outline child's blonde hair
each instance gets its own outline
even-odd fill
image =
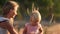
[[[19,7],[18,3],[17,3],[14,1],[7,1],[9,2],[5,3],[2,9],[3,11],[3,15],[7,15],[9,13],[10,9],[13,9],[14,11],[14,7]]]
[[[35,16],[34,17],[36,21],[37,18],[39,23],[41,20],[41,15],[38,10],[34,10],[34,12],[33,10],[31,16]]]

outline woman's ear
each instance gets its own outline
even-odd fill
[[[14,11],[12,10],[14,9],[10,9],[10,12]]]
[[[9,18],[11,16],[13,12],[11,8],[9,12],[7,15]]]

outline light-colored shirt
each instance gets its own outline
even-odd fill
[[[8,31],[7,30],[0,27],[0,34],[8,34]],[[8,18],[0,17],[0,22],[5,21],[5,20],[8,21],[10,20]]]

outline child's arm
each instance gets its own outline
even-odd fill
[[[39,34],[43,34],[43,29],[41,25],[39,29]]]
[[[26,34],[27,30],[27,27],[25,25],[23,32],[23,34]]]

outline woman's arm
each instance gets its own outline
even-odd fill
[[[18,34],[12,26],[8,23],[5,25],[7,26],[7,30],[12,34]]]
[[[18,34],[15,30],[10,24],[11,23],[6,22],[2,22],[1,24],[0,22],[0,27],[6,29],[11,33],[9,34]]]

